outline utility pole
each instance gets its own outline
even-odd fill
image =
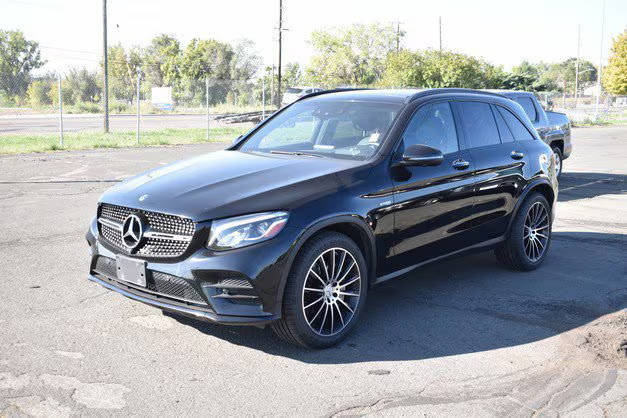
[[[441,55],[442,49],[442,20],[440,15],[439,18],[439,49]]]
[[[107,36],[107,0],[103,0],[103,63],[104,67],[103,72],[103,102],[104,124],[103,128],[105,133],[109,133],[109,114],[108,91],[108,59]]]
[[[603,55],[603,39],[604,35],[605,15],[605,0],[603,0],[602,13],[601,39],[600,47],[599,70],[597,76],[597,94],[595,106],[595,118],[598,118],[599,114],[599,109],[601,90],[602,63]]]
[[[575,108],[577,108],[578,97],[578,93],[579,71],[580,50],[581,26],[579,23],[578,27],[577,56],[576,65],[576,69],[575,90],[574,95],[575,93]]]
[[[278,64],[277,95],[276,99],[277,101],[277,107],[280,107],[281,101],[281,88],[282,78],[281,69],[282,63],[281,65],[282,57],[282,0],[279,0],[279,14],[278,37]]]

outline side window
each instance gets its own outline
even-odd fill
[[[413,116],[403,134],[403,146],[406,148],[412,145],[422,144],[438,149],[444,154],[446,154],[458,151],[458,143],[455,125],[449,102],[438,103],[428,104],[420,108]]]
[[[515,101],[520,104],[523,108],[525,112],[532,122],[536,121],[537,119],[537,113],[532,99],[528,97],[517,97],[519,98],[515,98]]]
[[[496,108],[493,104],[492,108],[494,116],[496,120],[501,139],[501,142],[505,143],[514,141],[514,137],[512,133],[508,127],[500,112]]]
[[[501,143],[496,123],[489,104],[478,102],[461,102],[460,106],[462,110],[462,120],[465,130],[467,143],[469,148],[475,148],[497,144]]]
[[[535,138],[520,121],[517,117],[508,110],[500,106],[496,106],[499,112],[505,120],[513,135],[515,139],[519,141],[524,140],[532,140]]]

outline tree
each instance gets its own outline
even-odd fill
[[[144,52],[144,71],[146,75],[146,80],[153,86],[159,87],[164,86],[174,87],[178,84],[181,78],[180,69],[182,54],[179,41],[173,37],[165,34],[161,34],[153,39]]]
[[[481,59],[459,53],[429,50],[412,52],[407,50],[403,50],[396,53],[389,54],[384,75],[381,84],[387,87],[419,87],[434,88],[451,87],[474,88],[497,88],[502,84],[503,72],[500,67],[496,67]]]
[[[41,55],[38,43],[26,39],[21,31],[8,31],[0,30],[0,91],[9,97],[20,96],[24,95],[31,80],[31,71],[41,67],[46,63],[41,59]]]
[[[291,63],[287,63],[284,70],[283,77],[283,81],[286,87],[297,86],[303,83],[303,76],[302,71],[300,65],[296,61]]]
[[[384,73],[380,85],[384,87],[421,87],[425,85],[421,64],[421,57],[420,53],[408,50],[401,50],[396,53],[389,54],[386,61]]]
[[[80,70],[71,69],[66,77],[68,87],[74,102],[98,102],[100,99],[100,95],[102,90],[100,84],[100,78],[96,72],[91,72],[84,68]]]
[[[205,99],[205,80],[210,79],[210,103],[223,102],[231,85],[231,69],[234,52],[232,47],[228,44],[211,39],[203,40],[195,38],[190,41],[183,54],[182,60],[183,92],[177,98],[201,104]]]
[[[396,32],[393,25],[372,24],[368,25],[360,24],[353,24],[352,26],[322,31],[313,31],[311,38],[311,43],[316,52],[306,70],[308,79],[315,83],[328,86],[351,85],[367,85],[377,82],[381,77],[385,69],[385,62],[388,54],[396,51]]]
[[[263,59],[255,52],[255,45],[253,41],[246,39],[244,39],[237,42],[233,50],[233,55],[231,61],[231,78],[235,80],[250,80],[255,74],[261,65]]]
[[[136,95],[136,80],[138,71],[141,72],[142,56],[142,51],[138,48],[131,48],[127,52],[121,44],[117,44],[108,48],[109,72],[109,86],[112,97],[119,100],[123,100],[127,102],[132,102]]]
[[[627,95],[627,30],[626,30],[614,39],[610,57],[602,79],[604,88],[610,93],[616,95]]]

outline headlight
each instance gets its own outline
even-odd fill
[[[272,238],[278,234],[283,228],[287,222],[288,216],[288,212],[267,212],[217,220],[212,222],[208,243],[208,248],[218,251],[238,248],[258,243]]]

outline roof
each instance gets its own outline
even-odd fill
[[[302,99],[321,96],[320,98],[331,100],[368,100],[384,102],[403,103],[409,102],[424,97],[440,94],[467,94],[488,95],[502,97],[504,96],[491,91],[456,88],[409,89],[348,89],[328,90],[304,96]]]

